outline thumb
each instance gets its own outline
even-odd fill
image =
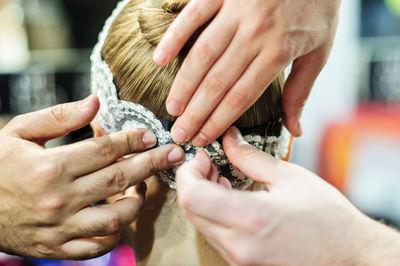
[[[294,61],[291,72],[289,75],[284,87],[282,98],[282,105],[285,116],[285,125],[292,135],[298,137],[302,135],[302,130],[300,122],[300,119],[303,108],[308,98],[315,81],[325,63],[327,55],[322,53],[318,50],[313,52],[310,54],[300,57]]]
[[[243,138],[239,130],[235,127],[231,127],[225,134],[223,137],[223,145],[225,153],[232,164],[248,177],[257,182],[268,184],[273,184],[278,177],[284,176],[282,170],[285,163],[284,161],[277,160],[270,155],[255,148],[248,144]]]
[[[60,137],[85,126],[93,120],[98,111],[100,104],[97,96],[91,95],[85,99],[77,102],[62,104],[38,111],[18,116],[11,121],[7,129],[24,139],[34,141],[39,144],[43,144],[48,140]]]
[[[176,181],[179,188],[179,183],[185,186],[189,184],[186,182],[191,182],[191,180],[195,181],[208,179],[209,175],[215,175],[219,172],[214,172],[217,170],[213,166],[209,157],[206,152],[201,151],[196,154],[195,158],[188,162],[184,164],[177,170],[176,177]]]

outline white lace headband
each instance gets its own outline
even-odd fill
[[[116,86],[113,81],[113,75],[106,62],[102,60],[101,52],[112,24],[122,10],[131,0],[122,0],[117,6],[110,18],[108,18],[102,31],[99,36],[99,40],[95,47],[91,56],[91,89],[92,93],[98,96],[101,104],[99,112],[97,116],[99,122],[103,128],[108,134],[124,130],[139,128],[145,128],[153,131],[158,139],[158,146],[165,145],[173,142],[169,130],[169,122],[155,116],[150,110],[139,104],[122,100],[118,98]],[[216,141],[204,148],[199,148],[189,143],[181,145],[185,151],[186,161],[191,160],[198,151],[203,150],[208,153],[212,161],[217,167],[220,174],[228,178],[235,189],[245,189],[252,184],[252,180],[247,178],[229,162],[219,142]],[[288,153],[288,148],[290,140],[290,133],[282,126],[281,137],[265,137],[261,134],[252,133],[244,135],[244,139],[257,148],[271,154],[277,158],[284,158]],[[174,179],[176,168],[160,173],[161,180],[166,181],[171,188],[176,189]]]

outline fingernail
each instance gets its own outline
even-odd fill
[[[302,129],[302,127],[300,122],[299,120],[296,124],[296,129],[297,137],[299,137],[303,134]]]
[[[232,186],[228,179],[221,177],[219,178],[218,179],[217,183],[228,189],[232,189]]]
[[[174,116],[178,116],[181,115],[182,111],[181,105],[179,104],[177,103],[179,102],[174,101],[170,101],[168,102],[167,103],[167,109],[168,113]]]
[[[205,151],[200,151],[195,155],[195,159],[198,160],[200,160],[205,162],[210,160],[209,156],[208,155]]]
[[[146,147],[150,147],[155,145],[157,141],[157,140],[153,132],[149,131],[146,131],[143,136],[142,139],[143,142]]]
[[[174,141],[179,144],[184,143],[186,142],[187,134],[181,128],[177,127],[178,128],[173,127],[172,130],[171,134]]]
[[[79,102],[79,107],[81,110],[85,110],[89,108],[90,106],[92,97],[94,97],[93,95],[89,95],[89,96]]]
[[[166,53],[161,49],[156,49],[156,51],[154,53],[153,57],[153,61],[159,65],[161,65],[165,64],[166,58]]]
[[[184,153],[182,149],[178,147],[175,147],[169,152],[168,157],[168,161],[173,164],[176,165],[184,161],[185,157],[184,158]]]
[[[208,143],[208,141],[206,137],[201,133],[200,133],[194,137],[192,141],[193,144],[198,147],[203,147],[207,145]]]
[[[229,134],[230,137],[241,142],[242,141],[244,141],[244,139],[242,135],[238,129],[234,126],[232,126],[229,130],[228,134]]]

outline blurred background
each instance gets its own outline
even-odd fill
[[[400,225],[400,20],[400,0],[342,0],[340,23],[336,39],[329,61],[317,81],[303,113],[302,121],[304,136],[296,140],[291,160],[317,173],[345,193],[358,207],[371,216],[396,226]],[[89,56],[105,20],[118,1],[110,0],[0,0],[0,127],[15,115],[39,109],[59,103],[81,99],[89,94],[90,78],[90,67]],[[133,254],[127,247],[123,246],[114,252],[96,260],[81,262],[31,261],[0,255],[0,265],[120,265],[131,265],[126,262],[132,260]],[[51,144],[56,145],[91,137],[90,129],[85,128]]]

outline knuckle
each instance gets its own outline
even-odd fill
[[[180,191],[178,199],[180,204],[182,208],[188,211],[190,211],[193,209],[193,205],[194,206],[192,201],[193,197],[192,198],[193,192],[193,185],[191,185],[189,186],[183,190]]]
[[[109,252],[113,249],[121,242],[122,238],[123,237],[120,236],[116,237],[112,237],[114,238],[113,243],[105,245],[97,245],[89,250],[86,251],[88,252],[81,255],[83,257],[79,260],[84,260],[93,258],[97,258]]]
[[[245,90],[241,90],[243,91],[237,91],[233,92],[229,95],[227,95],[227,101],[228,105],[231,109],[233,111],[237,112],[238,109],[243,109],[246,105],[248,101],[248,97],[249,97]]]
[[[294,112],[300,109],[300,110],[305,106],[307,99],[307,95],[303,95],[305,96],[289,97],[283,97],[282,99],[282,103],[283,107],[285,110]]]
[[[254,40],[258,38],[266,31],[273,26],[273,18],[268,16],[269,17],[258,18],[258,17],[253,19],[251,25],[248,27],[246,27],[245,37],[247,45],[255,41]]]
[[[151,154],[153,153],[145,153],[144,156],[144,160],[146,164],[149,174],[151,175],[157,172],[158,172],[159,169],[158,164],[155,157]]]
[[[238,265],[244,266],[248,266],[255,265],[253,258],[247,252],[242,249],[238,249],[232,254],[234,258],[234,259]]]
[[[187,18],[191,18],[189,19],[193,22],[197,21],[201,19],[201,15],[202,15],[201,9],[199,5],[200,4],[199,2],[201,1],[198,1],[192,4],[187,6],[185,10]]]
[[[192,127],[188,127],[188,125],[195,125],[199,126],[202,125],[203,121],[203,118],[195,111],[187,110],[184,114],[185,118],[184,118],[185,120],[180,122],[180,126],[181,124],[183,129],[184,128],[187,133],[189,133],[193,131],[193,129]],[[187,122],[184,122],[185,121]]]
[[[271,55],[271,59],[273,62],[280,63],[282,64],[287,62],[289,60],[290,56],[290,48],[289,50],[290,45],[288,45],[288,42],[283,42],[276,46],[276,47]]]
[[[15,126],[20,125],[23,119],[23,115],[18,115],[14,117],[14,119],[13,117],[9,123],[9,125]]]
[[[40,184],[48,186],[53,184],[57,182],[62,171],[62,167],[59,165],[55,163],[51,162],[40,165],[34,171],[33,177],[34,181],[36,181],[40,180]]]
[[[61,104],[51,107],[50,112],[51,116],[58,122],[62,122],[66,120],[67,116],[67,106],[64,104]]]
[[[215,53],[211,45],[205,41],[199,43],[197,47],[194,52],[194,59],[196,63],[198,62],[202,62],[200,63],[205,66],[211,65],[214,60],[215,56]]]
[[[54,256],[56,249],[52,246],[51,246],[41,243],[35,245],[34,249],[39,258],[48,258]]]
[[[173,24],[168,31],[166,36],[170,39],[173,39],[177,43],[181,43],[183,44],[185,40],[181,33],[180,33],[179,29],[176,29],[176,27],[173,27]]]
[[[248,216],[248,224],[251,224],[253,228],[262,230],[263,229],[267,228],[269,225],[267,218],[266,220],[263,214],[260,214],[260,212],[256,212],[255,214],[254,212]]]
[[[128,186],[127,178],[124,172],[119,166],[115,165],[114,165],[110,174],[111,175],[106,176],[105,179],[105,187],[116,187],[121,191],[125,190]]]
[[[135,130],[135,131],[128,133],[130,134],[125,134],[125,140],[124,140],[127,146],[128,148],[129,146],[129,153],[131,153],[135,152],[136,149],[143,147],[142,142],[139,137],[140,133],[139,130]]]
[[[54,195],[52,196],[43,197],[38,203],[38,208],[41,212],[42,219],[44,223],[49,224],[57,224],[60,219],[60,213],[62,213],[65,208],[66,204],[67,206],[67,201],[56,195],[55,197]]]
[[[217,118],[213,117],[211,117],[207,120],[207,124],[206,128],[203,129],[199,132],[202,134],[209,140],[215,139],[215,138],[223,133],[229,125],[230,124],[227,125],[219,120],[217,122]]]
[[[5,128],[9,128],[17,132],[23,132],[26,130],[25,127],[25,120],[24,115],[18,115],[11,119],[11,120],[6,126]]]
[[[101,144],[100,148],[99,149],[99,156],[103,158],[107,161],[112,161],[115,159],[116,151],[115,147],[114,147],[109,139],[110,138],[104,138],[104,140]]]
[[[219,98],[219,97],[225,90],[227,83],[226,81],[221,74],[215,74],[205,80],[205,87],[208,91],[210,96],[214,98]]]
[[[107,222],[105,229],[105,232],[103,232],[107,235],[112,235],[117,233],[122,230],[123,225],[119,217],[116,216],[112,218]]]
[[[105,247],[97,246],[87,251],[87,254],[81,254],[79,259],[81,260],[85,260],[99,257],[107,253],[108,251]]]

